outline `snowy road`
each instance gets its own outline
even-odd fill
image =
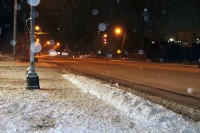
[[[195,97],[200,99],[200,86],[199,82],[200,76],[200,69],[196,67],[198,66],[192,65],[175,64],[165,63],[161,64],[157,63],[136,62],[130,61],[108,60],[104,59],[88,58],[67,58],[56,56],[57,57],[40,56],[41,60],[47,63],[54,64],[64,67],[79,71],[85,73],[89,72],[110,77],[121,79],[128,82],[149,86],[156,88],[160,88],[160,89],[178,93]],[[189,87],[192,91],[188,91]]]
[[[25,90],[25,73],[26,67],[22,66],[13,66],[13,64],[7,64],[0,62],[0,81],[1,79],[0,88],[0,133],[37,132],[66,132],[75,133],[79,132],[88,133],[108,133],[150,132],[167,132],[165,133],[174,132],[187,132],[196,133],[200,132],[200,123],[185,118],[171,111],[167,110],[161,106],[145,100],[144,99],[133,94],[120,89],[120,86],[105,83],[98,80],[76,75],[69,73],[61,74],[53,69],[47,68],[42,65],[36,69],[40,79],[41,90]]]

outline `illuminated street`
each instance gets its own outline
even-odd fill
[[[125,82],[131,83],[136,85],[142,85],[150,87],[155,88],[147,92],[159,96],[165,95],[171,95],[166,92],[163,94],[155,94],[157,90],[156,88],[169,91],[179,93],[196,98],[193,100],[189,98],[188,100],[184,100],[176,98],[176,96],[170,96],[167,98],[171,100],[175,99],[181,102],[188,102],[189,105],[193,104],[199,108],[200,108],[199,102],[200,94],[200,86],[199,82],[200,76],[200,69],[195,65],[177,64],[163,63],[165,64],[157,63],[153,63],[137,62],[129,61],[111,60],[92,58],[65,58],[57,56],[55,57],[42,56],[38,59],[48,63],[57,65],[60,69],[73,70],[80,73],[92,75],[100,78],[105,80],[110,77],[114,79],[109,79],[117,83],[118,82],[123,84]]]

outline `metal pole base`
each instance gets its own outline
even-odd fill
[[[32,73],[28,72],[26,78],[26,89],[30,90],[35,89],[40,89],[39,80],[39,78],[37,74],[36,73]]]

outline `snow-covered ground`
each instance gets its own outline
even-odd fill
[[[86,78],[88,77],[79,76],[72,74],[67,74],[63,76],[75,85],[84,92],[91,94],[102,100],[106,103],[111,105],[117,109],[124,113],[124,115],[132,119],[138,125],[142,126],[146,131],[151,132],[182,132],[186,133],[191,132],[200,132],[200,122],[196,123],[185,119],[181,116],[171,111],[166,109],[160,105],[154,104],[142,98],[125,91],[119,88],[118,83],[114,86],[109,85],[107,84],[103,84],[99,81],[94,79]]]
[[[37,67],[36,71],[40,77],[40,82],[41,90],[25,90],[25,80],[26,66],[14,66],[0,62],[0,120],[0,133],[39,132],[62,133],[78,133],[76,132],[85,133],[108,133],[151,132],[167,132],[165,133],[173,132],[196,133],[200,132],[200,122],[194,122],[166,109],[160,105],[154,104],[144,99],[126,91],[122,90],[118,84],[113,85],[83,76],[75,75],[71,73],[67,73],[63,75],[53,69],[45,67]]]

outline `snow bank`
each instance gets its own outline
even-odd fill
[[[121,89],[116,85],[116,87],[112,86],[108,84],[102,84],[102,82],[97,80],[85,77],[72,74],[66,74],[62,76],[71,82],[81,90],[86,93],[89,93],[96,96],[98,98],[113,106],[117,109],[123,112],[127,116],[137,121],[147,127],[152,129],[156,129],[154,131],[158,130],[162,132],[182,132],[189,133],[189,132],[193,133],[200,132],[200,122],[195,122],[188,120],[184,119],[181,115],[175,113],[157,104],[155,104],[142,98],[125,91]]]

